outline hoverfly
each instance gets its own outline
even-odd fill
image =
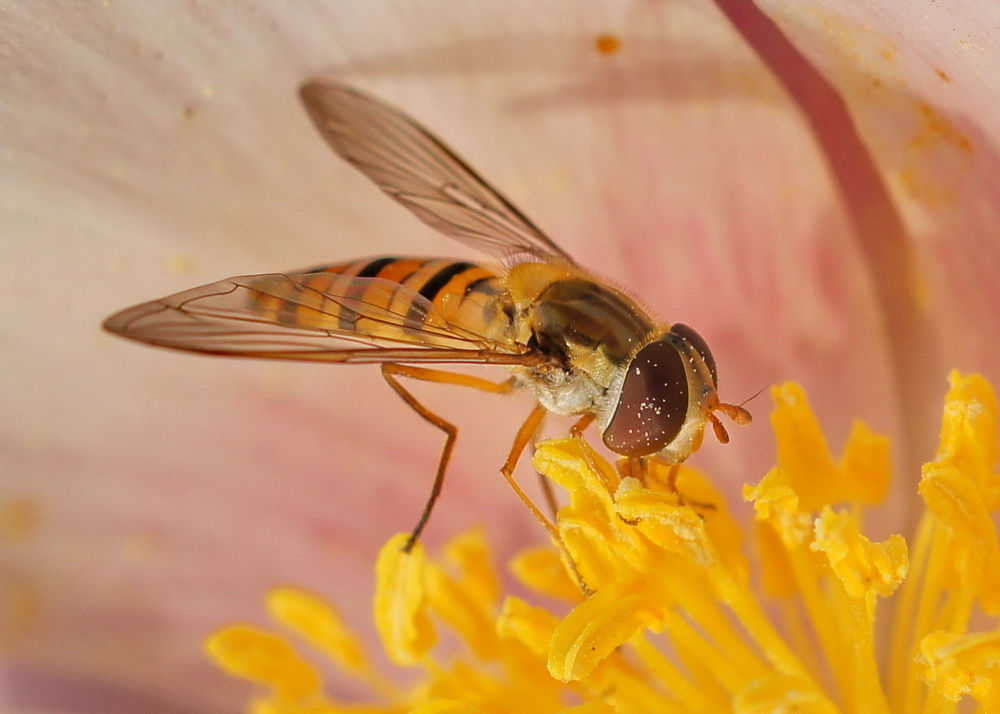
[[[740,425],[752,421],[747,409],[720,401],[716,363],[704,339],[688,325],[658,323],[634,300],[584,269],[438,138],[395,108],[349,87],[329,81],[312,81],[301,87],[301,97],[315,125],[333,150],[432,228],[499,259],[504,270],[448,259],[385,256],[334,264],[296,272],[233,277],[120,311],[103,324],[108,331],[148,344],[218,355],[339,363],[379,363],[385,380],[420,416],[447,434],[431,493],[405,549],[409,550],[423,531],[440,492],[458,428],[423,406],[401,383],[399,377],[458,385],[499,393],[525,388],[538,399],[535,407],[518,432],[501,473],[561,546],[557,529],[512,478],[515,465],[547,412],[578,417],[572,432],[578,434],[594,421],[608,449],[641,466],[645,457],[656,457],[674,465],[670,486],[675,489],[676,467],[700,447],[707,423],[724,444],[729,436],[715,412],[722,412]],[[504,364],[513,375],[502,383],[422,365],[451,363]]]

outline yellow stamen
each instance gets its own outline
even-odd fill
[[[917,659],[921,678],[930,685],[933,695],[945,701],[957,702],[964,696],[971,696],[985,706],[987,711],[996,711],[995,707],[1000,701],[1000,633],[995,632],[967,635],[942,632],[935,632],[924,637],[920,645],[920,653]]]
[[[268,611],[272,618],[302,636],[330,656],[342,668],[359,674],[368,668],[367,658],[358,638],[347,629],[336,610],[316,595],[294,588],[278,588],[269,592],[267,601]]]
[[[560,622],[557,617],[543,608],[532,606],[520,598],[510,596],[505,600],[502,611],[497,622],[497,631],[501,638],[517,641],[524,645],[537,657],[546,657],[549,649],[553,633]]]
[[[553,440],[537,445],[535,468],[569,492],[556,524],[566,550],[534,548],[515,557],[511,568],[534,597],[505,596],[482,530],[452,539],[439,560],[428,561],[421,546],[404,553],[407,535],[396,536],[383,550],[377,565],[376,624],[392,661],[424,671],[420,685],[407,689],[391,687],[338,616],[317,596],[287,587],[273,591],[268,604],[273,618],[370,686],[379,704],[349,709],[358,712],[601,714],[612,711],[675,714],[695,712],[858,714],[952,714],[963,698],[974,700],[983,712],[1000,711],[1000,542],[991,516],[1000,504],[996,399],[986,380],[952,374],[938,457],[924,467],[918,491],[928,506],[909,549],[901,534],[874,543],[862,532],[865,508],[886,496],[891,472],[889,441],[856,423],[840,458],[832,455],[802,389],[790,383],[773,390],[779,463],[743,494],[753,505],[756,555],[747,557],[742,526],[704,475],[684,466],[677,475],[683,502],[670,486],[670,465],[651,461],[640,482],[625,465],[617,470],[580,438]],[[325,698],[317,672],[280,636],[241,625],[218,633],[208,644],[214,658],[229,671],[269,687],[272,693],[254,703],[255,714],[334,714],[346,708]],[[878,629],[887,625],[893,631],[885,661],[877,652]],[[565,558],[569,557],[594,594],[585,598]],[[880,600],[896,600],[896,622],[888,622]],[[438,627],[453,634],[445,646],[437,646]],[[983,631],[969,631],[988,614],[994,621]],[[684,503],[712,504],[694,510]]]
[[[300,657],[286,640],[278,636],[247,625],[235,625],[214,634],[206,643],[207,651],[217,664],[229,673],[271,688],[276,698],[282,702],[299,702],[319,694],[322,682],[317,671]]]
[[[374,605],[375,620],[387,652],[394,662],[403,665],[416,664],[432,648],[437,639],[436,631],[426,610],[426,587],[425,583],[426,559],[422,545],[418,543],[409,552],[403,549],[408,541],[408,534],[398,534],[383,547],[376,565],[377,586]]]
[[[576,608],[555,630],[549,648],[549,670],[553,677],[563,682],[578,679],[588,674],[615,649],[629,639],[643,624],[643,618],[638,610],[643,601],[641,595],[635,592],[628,592],[629,586],[619,589],[606,586]]]

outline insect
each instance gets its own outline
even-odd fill
[[[594,422],[607,448],[641,467],[648,456],[662,459],[675,467],[699,448],[708,423],[723,444],[729,439],[717,411],[741,425],[752,421],[747,409],[720,401],[716,363],[704,339],[688,325],[659,323],[629,297],[580,266],[443,142],[394,107],[339,83],[312,80],[301,88],[301,97],[317,129],[334,150],[425,223],[493,257],[503,270],[451,259],[386,256],[334,264],[296,272],[234,277],[129,308],[112,316],[103,324],[108,331],[148,344],[218,355],[338,363],[378,363],[387,382],[419,415],[446,434],[431,494],[405,549],[412,548],[425,526],[441,490],[458,429],[419,403],[399,378],[451,384],[500,393],[523,388],[535,395],[537,404],[519,430],[501,474],[560,544],[559,532],[512,478],[515,465],[547,413],[576,416],[575,435]],[[500,384],[434,366],[452,363],[503,364],[513,374]]]

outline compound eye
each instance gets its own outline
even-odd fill
[[[705,340],[699,333],[689,326],[682,323],[677,323],[671,326],[670,331],[674,334],[686,340],[699,354],[709,369],[712,379],[712,387],[718,387],[718,380],[716,366],[714,358]]]
[[[624,456],[645,456],[658,452],[674,440],[685,423],[689,402],[689,393],[687,373],[682,356],[673,342],[678,337],[668,336],[642,347],[629,364],[615,411],[603,434],[604,443],[614,452]]]

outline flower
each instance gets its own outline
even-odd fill
[[[440,561],[428,560],[421,546],[409,554],[401,549],[408,535],[395,536],[381,551],[374,611],[384,647],[394,663],[420,668],[424,678],[412,687],[391,687],[332,608],[319,597],[290,587],[272,590],[267,603],[274,620],[303,639],[307,647],[294,647],[285,635],[242,624],[223,629],[208,640],[209,653],[226,670],[269,687],[251,708],[259,714],[322,714],[346,711],[348,706],[326,696],[318,669],[300,649],[316,650],[369,685],[382,699],[359,710],[375,712],[775,712],[949,712],[965,697],[989,712],[1000,702],[1000,671],[995,617],[1000,611],[1000,548],[991,515],[1000,505],[997,397],[986,379],[952,373],[937,456],[923,467],[919,490],[926,507],[910,545],[898,533],[876,542],[862,534],[867,514],[887,495],[891,474],[888,440],[857,421],[840,459],[833,458],[801,386],[790,382],[774,389],[778,464],[743,495],[754,504],[756,558],[745,557],[743,532],[719,492],[701,473],[684,467],[679,486],[685,497],[714,505],[699,512],[665,487],[668,466],[652,462],[643,482],[612,467],[582,439],[558,439],[538,445],[535,467],[567,490],[570,502],[558,511],[558,529],[566,548],[593,594],[583,598],[557,548],[531,549],[517,556],[510,566],[533,596],[502,595],[484,533],[472,530],[451,540]],[[887,656],[877,656],[877,633],[888,625],[892,634]],[[567,601],[572,608],[565,616],[544,605],[545,596]],[[981,630],[971,622],[976,611],[989,616],[993,625]],[[443,644],[440,629],[446,629],[458,643]]]
[[[419,11],[391,2],[277,4],[255,0],[234,4],[178,0],[170,3],[4,3],[0,9],[0,280],[6,291],[0,331],[0,619],[2,708],[64,709],[113,702],[112,710],[225,712],[242,690],[212,669],[201,656],[203,633],[226,617],[252,617],[261,591],[278,580],[336,593],[347,620],[358,627],[367,614],[371,562],[387,534],[410,527],[424,500],[440,444],[438,435],[395,401],[375,371],[200,359],[138,348],[99,332],[103,318],[129,304],[231,275],[284,269],[381,253],[455,254],[461,247],[432,234],[336,160],[317,138],[294,95],[302,81],[327,72],[398,105],[444,137],[572,254],[645,302],[656,315],[695,325],[715,350],[726,395],[737,400],[788,377],[803,383],[831,434],[839,441],[855,413],[892,436],[897,461],[921,462],[927,433],[907,419],[933,414],[947,365],[1000,379],[999,308],[991,266],[998,264],[996,66],[990,2],[721,3],[628,2],[591,11],[576,3],[432,3]],[[542,536],[495,472],[529,403],[428,390],[428,401],[462,426],[452,470],[427,535],[428,545],[482,520],[500,560]],[[705,447],[694,460],[732,491],[773,462],[764,430],[744,430],[728,448]],[[916,507],[900,489],[883,522],[904,525]],[[926,331],[896,318],[898,299],[929,321]],[[894,268],[901,253],[917,264],[901,288]],[[885,243],[880,225],[896,215],[897,241]]]

